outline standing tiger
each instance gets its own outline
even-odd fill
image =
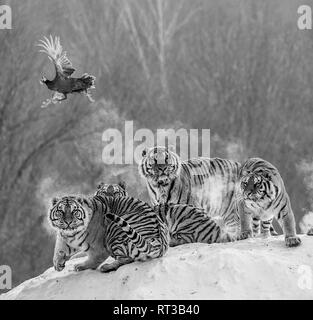
[[[197,207],[204,208],[209,217],[222,218],[227,225],[232,228],[234,233],[239,232],[239,217],[236,206],[235,195],[235,188],[240,166],[238,162],[217,158],[205,158],[203,157],[182,161],[178,155],[167,148],[158,146],[143,152],[141,161],[139,165],[139,173],[145,179],[152,205],[165,204],[188,204]]]
[[[209,216],[215,218],[222,218],[230,230],[232,229],[234,234],[239,233],[240,225],[236,197],[236,193],[240,167],[240,163],[229,160],[217,158],[207,158],[201,157],[185,161],[181,161],[180,157],[174,152],[165,147],[157,146],[143,152],[141,161],[139,164],[139,173],[145,180],[152,205],[165,204],[187,204],[198,207],[204,208]],[[271,224],[270,229],[272,235],[277,235]]]
[[[49,215],[49,221],[53,229],[57,230],[57,237],[55,247],[53,262],[54,266],[57,271],[61,271],[65,267],[65,263],[71,256],[77,252],[82,251],[86,252],[88,257],[86,261],[75,266],[76,271],[88,269],[95,269],[111,255],[116,260],[110,264],[105,264],[100,267],[100,272],[109,272],[117,269],[122,265],[130,263],[134,261],[142,261],[163,256],[167,252],[169,240],[167,228],[152,208],[142,201],[129,197],[97,196],[90,198],[82,198],[71,196],[66,196],[59,200],[54,198],[52,208]]]
[[[269,229],[274,216],[281,225],[285,235],[285,242],[288,247],[297,246],[302,242],[296,234],[294,215],[291,206],[289,197],[287,193],[282,179],[277,169],[271,163],[259,158],[251,158],[243,164],[240,171],[239,198],[239,209],[241,225],[241,232],[238,239],[245,239],[259,233],[259,226],[256,222],[260,220],[264,222],[262,230],[262,235],[267,236],[270,234]],[[252,218],[254,219],[253,228],[252,227]]]

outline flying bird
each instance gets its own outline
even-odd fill
[[[47,53],[49,59],[53,62],[56,73],[54,80],[49,80],[44,77],[43,76],[39,83],[47,85],[48,89],[54,91],[53,97],[43,102],[42,107],[46,107],[51,103],[55,104],[67,99],[67,94],[82,93],[86,95],[90,102],[94,102],[94,101],[91,95],[90,89],[95,88],[95,77],[86,73],[81,76],[83,77],[77,78],[71,77],[75,70],[72,65],[61,45],[59,36],[54,38],[50,34],[50,39],[44,36],[44,40],[40,40],[38,46],[42,48],[39,52]]]

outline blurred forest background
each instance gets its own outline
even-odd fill
[[[129,184],[131,194],[146,199],[145,187],[138,175],[136,166],[107,166],[102,161],[102,134],[105,129],[113,127],[123,129],[125,120],[134,120],[137,128],[203,128],[211,130],[211,156],[225,157],[242,161],[251,156],[263,157],[278,167],[285,181],[298,223],[311,208],[313,181],[313,92],[312,88],[313,70],[313,31],[300,31],[297,27],[297,9],[301,2],[296,0],[193,0],[66,0],[52,0],[43,2],[38,0],[8,0],[13,12],[13,30],[0,31],[0,265],[10,265],[13,270],[13,280],[15,285],[42,272],[52,264],[54,240],[46,225],[47,206],[54,195],[65,193],[93,193],[100,180],[115,182],[121,177]],[[39,54],[35,46],[39,39],[48,34],[60,35],[62,43],[77,70],[77,76],[87,72],[96,76],[95,102],[92,106],[84,96],[71,96],[65,102],[43,109],[39,106],[50,94],[46,87],[40,86],[39,80],[43,74],[51,80],[54,76],[54,70],[46,55]]]

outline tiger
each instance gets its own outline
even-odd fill
[[[237,234],[240,232],[240,225],[236,194],[241,164],[235,161],[218,158],[208,158],[202,157],[181,161],[180,156],[168,148],[163,146],[157,146],[152,148],[143,150],[142,154],[142,158],[138,166],[139,174],[145,180],[152,206],[160,204],[188,204],[197,207],[204,208],[209,216],[215,218],[222,218],[227,225]],[[273,236],[278,234],[270,224],[270,231]],[[265,226],[262,221],[262,228]]]
[[[238,176],[240,165],[238,162],[219,158],[206,158],[202,157],[181,161],[180,157],[174,152],[163,146],[157,146],[143,151],[141,160],[138,167],[140,176],[145,179],[151,204],[154,206],[161,204],[187,204],[195,207],[204,208],[208,216],[214,218],[223,218],[229,227],[232,227],[234,233],[239,232],[239,216],[235,199],[235,186]]]
[[[125,181],[120,181],[116,184],[107,184],[103,182],[101,182],[98,186],[98,188],[95,194],[96,196],[98,195],[109,196],[118,197],[116,196],[123,197],[128,197],[127,187]]]
[[[100,268],[100,272],[108,272],[116,270],[121,266],[136,261],[141,261],[161,257],[166,253],[169,245],[169,237],[167,227],[149,205],[137,199],[129,197],[102,196],[90,197],[65,196],[60,199],[53,199],[51,209],[49,213],[49,222],[51,226],[57,233],[53,259],[54,270],[62,271],[70,257],[80,251],[86,252],[88,258],[83,262],[74,266],[75,271]],[[110,255],[116,261],[101,265]]]
[[[222,224],[220,225],[211,218],[206,215],[204,209],[182,204],[176,205],[158,205],[152,208],[166,225],[168,229],[170,240],[170,246],[172,247],[183,244],[196,242],[207,243],[227,242],[236,240],[227,231],[227,226]],[[116,197],[121,196],[125,193],[127,194],[126,186],[126,182],[120,182],[117,184],[106,184],[102,183],[99,187],[105,196],[112,196]]]
[[[205,243],[209,244],[214,243],[222,243],[237,240],[227,229],[227,226],[222,223],[220,224],[207,215],[204,209],[182,204],[162,204],[154,207],[155,212],[160,216],[162,220],[167,226],[169,230],[170,242],[171,247],[189,243]]]
[[[126,190],[126,183],[123,181],[121,181],[117,184],[109,184],[102,182],[98,185],[96,193],[94,194],[95,196],[99,195],[106,196],[115,196],[113,197],[120,196],[128,196],[128,192]],[[75,259],[87,256],[85,252],[79,252],[72,256],[71,255],[71,259]]]
[[[299,246],[302,240],[296,234],[295,221],[293,212],[291,207],[290,200],[285,188],[283,180],[276,167],[267,161],[260,158],[249,158],[242,166],[239,173],[239,178],[238,205],[241,224],[241,231],[238,237],[239,241],[259,234],[259,227],[256,223],[259,219],[265,223],[262,229],[262,235],[267,238],[270,234],[270,228],[273,217],[277,219],[283,230],[285,237],[285,242],[288,247]],[[251,218],[254,218],[254,226],[252,226]]]

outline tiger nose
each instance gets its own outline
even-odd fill
[[[160,185],[164,185],[167,184],[168,179],[166,178],[168,177],[160,177],[159,179],[159,183]]]
[[[64,219],[67,223],[68,222],[72,220],[72,216],[71,207],[68,205],[66,205],[64,209]]]
[[[247,188],[246,186],[246,191],[250,192],[254,190],[254,178],[252,177],[250,177],[248,181]]]
[[[107,190],[107,193],[112,194],[114,193],[114,187],[110,185]]]

